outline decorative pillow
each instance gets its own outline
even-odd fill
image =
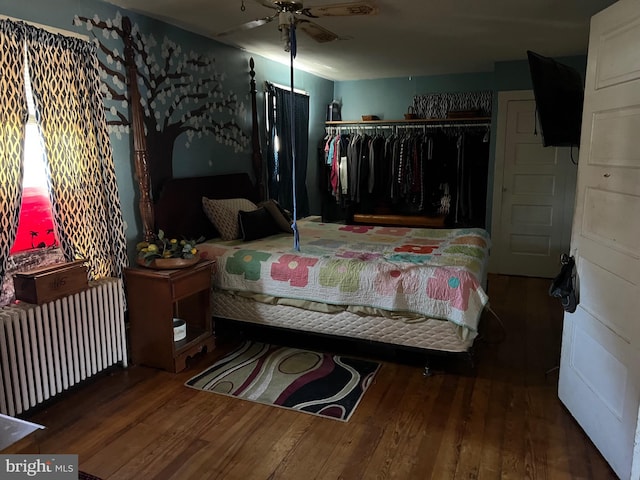
[[[260,207],[251,211],[246,211],[240,210],[238,214],[241,234],[241,238],[245,241],[254,240],[276,234],[280,232],[279,228],[272,216],[264,207]]]
[[[263,207],[270,213],[278,227],[282,231],[289,233],[293,233],[291,228],[292,218],[284,208],[282,208],[278,202],[272,199],[259,203],[259,207]]]
[[[223,240],[231,240],[241,238],[238,220],[238,213],[240,210],[249,211],[254,210],[258,207],[254,203],[247,199],[242,198],[226,199],[210,199],[202,196],[202,201],[203,209],[207,217],[215,226]]]

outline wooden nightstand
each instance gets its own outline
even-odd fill
[[[156,270],[144,268],[125,268],[125,277],[130,326],[130,341],[133,362],[174,372],[178,372],[186,368],[186,359],[205,349],[211,351],[215,346],[213,334],[210,302],[211,278],[214,260],[203,260],[191,267],[173,270]],[[173,342],[173,318],[180,318],[186,322],[187,334],[185,339]]]

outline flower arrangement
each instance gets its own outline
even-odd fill
[[[155,239],[151,242],[139,242],[136,246],[138,261],[149,267],[155,260],[164,259],[195,259],[198,252],[195,245],[203,240],[204,238],[193,240],[170,238],[166,237],[163,230],[159,230]]]

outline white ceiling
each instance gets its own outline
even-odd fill
[[[321,26],[349,39],[320,44],[298,31],[298,54],[295,61],[295,67],[331,80],[351,80],[491,71],[497,61],[525,60],[527,49],[552,57],[585,54],[587,49],[590,16],[615,2],[612,0],[367,0],[379,8],[376,16],[325,17],[314,20]],[[253,0],[106,0],[111,4],[164,21],[211,38],[246,22],[272,15],[274,11]],[[276,20],[265,25],[222,37],[217,40],[288,65],[290,55],[283,51]],[[305,0],[305,7],[349,2],[351,0]],[[245,11],[240,10],[244,1]]]

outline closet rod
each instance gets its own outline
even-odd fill
[[[390,124],[368,125],[360,125],[356,123],[350,124],[344,122],[340,125],[329,125],[325,126],[325,130],[367,130],[390,129],[414,129],[437,128],[450,128],[457,127],[455,128],[476,127],[490,127],[492,123],[446,123],[436,124],[432,123],[428,124]]]

